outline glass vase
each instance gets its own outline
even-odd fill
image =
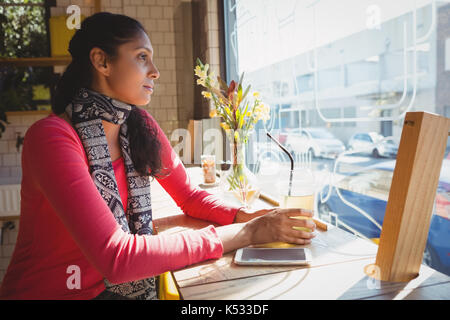
[[[246,144],[234,141],[230,143],[231,159],[231,163],[230,168],[221,175],[220,187],[222,192],[237,199],[246,209],[250,208],[255,199],[259,198],[260,190],[257,178],[248,168],[245,161],[245,148]]]

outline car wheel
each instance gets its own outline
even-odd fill
[[[377,158],[381,157],[380,156],[378,149],[374,149],[372,153],[372,157]]]

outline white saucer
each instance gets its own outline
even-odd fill
[[[218,186],[220,181],[219,180],[217,177],[216,180],[214,183],[201,183],[200,182],[199,187],[204,188],[210,188]]]

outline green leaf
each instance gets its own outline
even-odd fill
[[[237,100],[237,94],[234,94],[233,97],[233,101],[232,101],[234,108],[237,108],[238,107]]]
[[[244,119],[247,113],[249,103],[247,101],[246,103],[243,114],[242,118]],[[248,122],[250,121],[248,121],[243,125],[240,126],[242,127],[244,131],[247,129],[248,125]]]
[[[239,123],[239,128],[242,128],[245,116],[245,115],[246,114],[242,115],[241,116]]]
[[[241,86],[243,81],[244,75],[244,71],[241,75],[239,82],[239,86]]]
[[[238,90],[238,94],[237,92],[238,97],[237,98],[237,104],[241,104],[240,103],[242,100],[242,87],[239,83]]]
[[[238,186],[236,182],[235,183],[235,179],[234,175],[232,175],[228,177],[227,180],[228,181],[230,185],[230,189],[228,190],[233,190],[237,188]]]
[[[246,99],[245,98],[247,95],[250,89],[251,85],[249,85],[246,90],[244,94],[243,95],[242,99]]]
[[[247,113],[249,103],[247,101],[244,111],[244,117]]]
[[[229,110],[229,106],[226,106],[226,107],[223,107],[223,113],[224,117],[223,117],[225,121],[229,126],[231,122],[232,123],[233,123],[233,119],[231,117],[231,110],[230,113],[228,113],[227,108],[228,107],[228,111]]]
[[[224,92],[228,92],[229,87],[228,86],[220,77],[221,76],[217,76],[217,79],[219,83],[221,90],[226,91]]]

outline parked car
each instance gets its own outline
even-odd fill
[[[361,172],[344,177],[333,187],[327,202],[317,204],[320,218],[348,231],[363,237],[378,241],[382,230],[377,226],[382,226],[391,184],[395,161],[392,160],[377,164]],[[444,159],[436,196],[423,262],[438,271],[450,275],[450,160]],[[368,215],[367,217],[359,211],[344,202],[352,204]],[[322,190],[323,196],[327,196],[328,186]]]
[[[291,129],[290,131],[286,131],[285,146],[290,152],[297,153],[303,153],[310,152],[313,157],[336,158],[340,153],[345,151],[345,144],[334,136],[334,135],[324,128],[309,128],[307,129]]]
[[[383,140],[385,137],[380,134],[376,132],[369,132],[367,133],[357,133],[353,135],[350,139],[348,143],[348,149],[358,151],[356,150],[361,150],[361,153],[368,154],[376,158],[381,157],[391,157],[395,158],[397,154],[398,150],[398,145],[391,140]]]

